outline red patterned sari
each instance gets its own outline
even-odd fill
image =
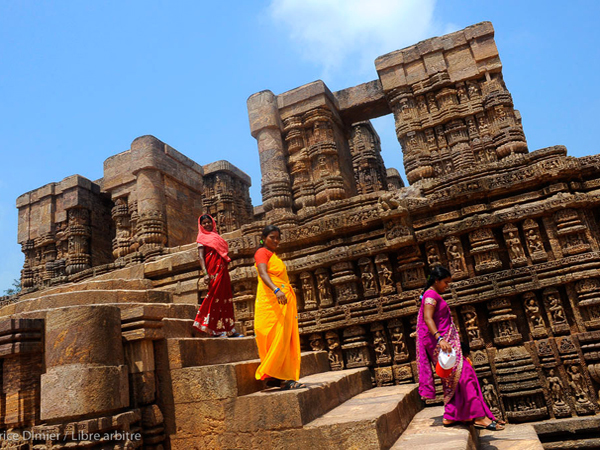
[[[200,331],[213,335],[218,335],[225,333],[229,335],[235,333],[234,326],[234,314],[230,276],[228,270],[228,263],[214,248],[204,246],[205,261],[208,275],[215,277],[209,283],[209,289],[207,294],[200,306],[193,326]]]

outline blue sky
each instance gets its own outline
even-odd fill
[[[593,135],[600,97],[597,86],[600,61],[598,48],[600,1],[537,1],[376,0],[168,1],[61,1],[5,0],[0,3],[0,221],[0,293],[19,277],[23,259],[18,243],[16,198],[25,192],[76,173],[93,180],[102,177],[103,160],[126,149],[138,135],[152,134],[201,164],[227,159],[253,177],[251,194],[254,205],[260,204],[260,174],[256,144],[249,131],[245,100],[255,92],[268,88],[277,94],[320,78],[334,91],[375,79],[374,59],[382,54],[485,20],[492,21],[504,69],[504,79],[522,116],[530,151],[556,144],[566,145],[572,157],[599,153]],[[392,117],[384,117],[373,122],[382,139],[383,155],[387,166],[402,169],[401,149],[395,138]]]

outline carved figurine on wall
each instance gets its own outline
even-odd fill
[[[550,311],[552,319],[555,324],[565,323],[566,319],[563,307],[560,303],[560,300],[556,294],[553,293],[548,295],[547,300],[549,304],[548,310]]]
[[[393,284],[394,284],[392,276],[392,272],[386,264],[381,264],[380,269],[380,280],[382,291],[394,291]]]
[[[533,229],[529,229],[527,232],[526,237],[529,247],[532,252],[537,252],[544,251],[544,247],[540,237],[538,233]]]
[[[376,360],[377,364],[387,364],[391,362],[391,358],[385,333],[381,324],[377,324],[372,328],[373,336],[373,348],[375,352]]]
[[[551,369],[547,378],[550,393],[554,404],[561,405],[565,404],[564,399],[564,395],[562,383],[559,377],[555,375],[554,369]]]
[[[537,301],[534,296],[525,301],[525,307],[527,315],[529,318],[531,323],[534,328],[545,327],[545,324],[541,315],[539,305],[538,307]]]
[[[319,333],[314,333],[309,336],[309,341],[312,351],[321,351],[325,350],[325,343],[321,334]]]
[[[326,332],[325,338],[327,343],[328,352],[328,357],[330,364],[331,370],[340,370],[344,369],[344,364],[340,341],[337,333],[333,331]]]
[[[313,283],[312,276],[309,272],[304,272],[299,275],[302,281],[302,290],[304,302],[304,309],[308,311],[308,310],[312,310],[317,308],[317,304],[314,287]]]
[[[330,287],[329,278],[328,274],[327,269],[321,268],[316,271],[317,281],[317,288],[319,293],[320,305],[322,307],[327,307],[333,305],[333,299]]]
[[[493,410],[500,411],[499,405],[499,401],[498,396],[493,385],[489,382],[487,378],[483,378],[482,383],[483,383],[481,387],[484,399],[489,406]]]
[[[402,362],[407,360],[409,356],[405,341],[404,332],[404,328],[402,324],[399,319],[393,319],[388,325],[389,330],[394,353],[394,361],[398,363],[398,362]]]
[[[575,394],[577,401],[581,403],[585,403],[589,402],[589,400],[586,391],[587,387],[583,376],[580,372],[578,366],[574,365],[569,368],[567,372],[570,379],[569,385]]]
[[[360,277],[363,287],[365,297],[369,297],[373,296],[377,294],[377,287],[375,279],[374,270],[373,264],[370,258],[366,257],[359,259],[358,263],[361,273]]]

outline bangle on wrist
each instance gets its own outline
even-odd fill
[[[281,290],[280,288],[277,288],[273,291],[274,293],[275,294]]]

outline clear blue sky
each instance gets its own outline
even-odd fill
[[[600,1],[564,1],[370,0],[176,1],[63,1],[5,0],[0,3],[0,235],[0,294],[20,275],[23,257],[17,244],[17,221],[16,198],[25,192],[76,173],[93,180],[102,177],[103,160],[126,149],[138,135],[152,134],[203,165],[218,159],[227,159],[253,177],[251,194],[254,205],[260,204],[260,174],[256,145],[249,132],[245,100],[254,93],[267,88],[277,94],[320,78],[334,91],[375,79],[374,59],[381,54],[485,20],[492,21],[504,69],[504,79],[522,116],[530,151],[559,143],[567,146],[570,155],[580,156],[598,153],[593,136],[600,97],[598,86]],[[384,160],[388,166],[402,169],[401,149],[395,138],[391,116],[374,121],[382,140]]]

